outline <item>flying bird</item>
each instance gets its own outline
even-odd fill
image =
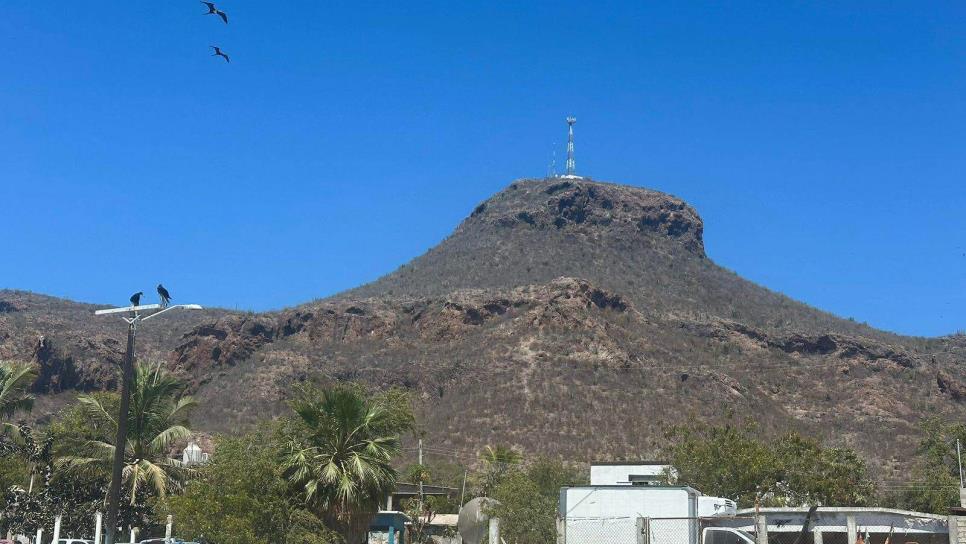
[[[222,11],[217,9],[215,3],[202,1],[201,3],[205,4],[209,10],[207,14],[214,14],[220,16],[226,25],[228,23],[228,19],[226,13]]]
[[[164,288],[162,284],[159,283],[157,287],[157,291],[161,299],[161,305],[166,308],[171,298],[169,292]]]
[[[130,297],[130,302],[131,302],[133,306],[138,306],[140,302],[140,299],[143,294],[143,292],[137,292]]]
[[[216,52],[211,56],[219,56],[223,57],[226,61],[230,63],[230,58],[217,46],[209,46]]]

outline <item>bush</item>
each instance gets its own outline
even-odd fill
[[[742,507],[753,507],[757,497],[763,506],[797,506],[821,504],[840,506],[866,506],[873,500],[875,488],[863,459],[851,449],[825,447],[811,439],[790,433],[776,439],[765,439],[758,436],[754,425],[730,424],[719,426],[692,422],[686,425],[671,427],[665,432],[669,442],[664,452],[666,458],[678,472],[678,482],[694,487],[704,493],[733,499]]]
[[[215,544],[249,544],[253,542],[279,542],[279,535],[287,535],[290,524],[291,509],[287,497],[287,488],[279,470],[277,445],[274,428],[264,427],[256,431],[239,437],[218,439],[215,453],[210,463],[198,470],[195,478],[188,483],[183,495],[169,497],[169,508],[175,519],[177,535],[186,539],[202,539]]]
[[[586,483],[586,477],[577,470],[557,460],[538,459],[525,468],[510,468],[493,486],[490,496],[502,503],[495,508],[494,514],[501,519],[501,533],[506,541],[518,544],[545,544],[556,540],[555,522],[560,487]]]

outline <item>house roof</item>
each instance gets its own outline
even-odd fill
[[[907,510],[887,508],[871,507],[828,507],[822,506],[817,509],[816,514],[829,513],[865,513],[888,514],[898,515],[908,517],[915,517],[933,519],[943,521],[947,521],[949,516]],[[761,513],[774,513],[778,514],[787,513],[800,513],[805,514],[811,509],[808,507],[762,507],[757,510]],[[752,515],[756,512],[754,508],[747,508],[736,511],[738,516]]]
[[[424,484],[423,489],[423,494],[428,495],[446,495],[455,494],[458,490],[455,488],[443,486],[429,485]],[[394,495],[414,495],[419,493],[419,486],[415,483],[399,482],[393,492]]]
[[[456,527],[458,523],[459,515],[457,514],[437,514],[430,520],[430,525],[435,526],[439,526]]]

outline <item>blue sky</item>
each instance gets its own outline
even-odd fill
[[[0,196],[4,229],[0,285],[89,301],[122,304],[132,292],[164,281],[178,300],[256,311],[292,305],[372,280],[436,244],[480,201],[518,177],[544,175],[553,144],[563,151],[566,114],[577,115],[577,171],[595,178],[655,188],[687,199],[705,218],[707,252],[717,262],[756,282],[837,314],[907,334],[938,335],[966,328],[966,189],[966,8],[961,2],[891,3],[661,2],[432,2],[223,1],[232,23],[225,26],[192,0],[156,2],[34,2],[8,0],[0,4]],[[231,65],[209,55],[208,45],[218,44],[232,57]]]

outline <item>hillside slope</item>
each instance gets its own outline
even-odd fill
[[[819,311],[743,279],[713,263],[705,254],[703,239],[704,223],[694,209],[676,197],[646,189],[580,179],[518,180],[477,207],[448,238],[423,255],[377,281],[346,292],[343,297],[360,298],[394,295],[439,295],[461,288],[501,288],[547,282],[559,276],[582,277],[601,287],[620,293],[644,312],[652,314],[670,313],[726,317],[762,327],[780,329],[788,327],[818,331],[830,330],[879,336],[884,333]]]
[[[520,180],[478,206],[446,241],[386,277],[334,297],[282,311],[259,314],[215,312],[172,322],[144,339],[142,355],[160,357],[189,381],[202,403],[194,422],[205,430],[224,431],[281,413],[294,381],[355,380],[379,387],[398,386],[414,391],[430,443],[469,453],[495,442],[515,444],[528,452],[559,455],[572,459],[649,456],[658,449],[662,426],[692,417],[715,421],[733,413],[749,415],[773,432],[795,429],[864,451],[887,474],[915,448],[918,420],[925,414],[966,417],[966,340],[956,337],[929,339],[902,337],[837,318],[749,282],[714,264],[704,253],[702,219],[687,203],[663,193],[581,179]],[[114,387],[112,365],[119,360],[123,327],[90,319],[91,307],[12,291],[0,291],[0,356],[35,360],[44,368],[37,390],[47,393]]]

